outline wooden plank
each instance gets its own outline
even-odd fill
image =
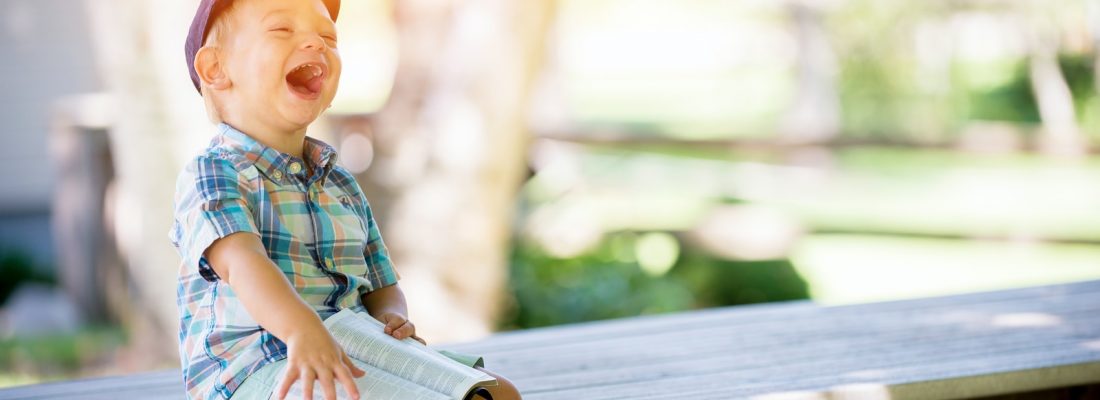
[[[1061,365],[1046,368],[967,377],[924,382],[914,382],[890,386],[891,398],[899,400],[937,398],[963,398],[1027,392],[1042,389],[1076,386],[1095,383],[1100,375],[1100,363],[1088,363],[1084,364]]]
[[[828,377],[840,376],[861,379],[868,376],[878,378],[907,377],[931,380],[940,379],[931,372],[948,370],[951,363],[960,363],[974,359],[987,360],[1005,353],[1005,348],[982,349],[975,351],[957,351],[951,356],[937,356],[926,351],[932,347],[920,346],[905,352],[886,352],[876,349],[866,349],[871,353],[867,356],[836,360],[809,355],[799,360],[779,358],[761,358],[759,353],[743,356],[732,356],[719,359],[693,360],[688,357],[676,362],[605,370],[578,370],[571,374],[561,374],[553,376],[511,378],[530,393],[571,388],[652,382],[683,377],[705,377],[712,380],[727,377],[734,382],[777,381],[768,377],[776,374],[800,377],[804,379],[824,373]],[[1029,348],[1009,347],[1007,351],[1017,352],[1014,364],[1002,365],[986,365],[989,373],[1000,367],[1014,369],[1022,365],[1035,367],[1059,354],[1064,355],[1063,363],[1081,352],[1073,346],[1059,345],[1040,345]],[[508,370],[501,370],[505,374],[509,374]],[[1021,357],[1031,357],[1027,361]]]
[[[939,327],[932,325],[932,333],[939,331],[946,331],[943,326],[950,327],[960,325],[967,328],[945,336],[943,341],[956,346],[954,347],[940,345],[936,343],[926,344],[924,349],[919,346],[921,336],[936,337],[920,332],[916,337],[903,337],[898,343],[885,343],[887,348],[894,347],[914,347],[915,354],[894,353],[886,356],[890,358],[910,359],[915,364],[927,364],[934,368],[937,363],[942,364],[953,355],[957,355],[965,360],[974,357],[990,359],[991,355],[995,355],[999,352],[1016,352],[1023,351],[1024,347],[1035,343],[1048,343],[1045,336],[1023,335],[1017,334],[1013,335],[995,331],[983,337],[971,338],[967,339],[967,335],[975,335],[970,332],[980,326],[968,326],[967,321],[955,321],[955,324],[941,323]],[[968,320],[974,320],[974,315],[981,316],[983,311],[991,316],[1004,315],[1025,315],[1018,311],[1040,311],[1053,312],[1044,315],[1052,316],[1061,323],[1077,323],[1072,326],[1060,325],[1055,330],[1048,326],[1038,332],[1060,331],[1064,335],[1069,335],[1078,337],[1096,337],[1100,341],[1100,333],[1097,328],[1100,324],[1095,315],[1100,315],[1097,311],[1097,306],[1100,302],[1095,295],[1083,297],[1073,297],[1059,296],[1041,301],[1015,301],[1007,303],[1001,303],[999,307],[966,307],[961,306],[955,310],[971,309],[969,311],[955,314],[969,316]],[[734,374],[728,374],[708,375],[706,366],[699,370],[691,370],[684,373],[684,369],[699,368],[698,363],[688,362],[661,364],[651,370],[651,375],[640,374],[638,381],[648,381],[647,389],[640,392],[632,392],[628,390],[611,390],[615,394],[611,398],[627,395],[632,398],[641,396],[655,387],[676,388],[685,386],[690,387],[695,387],[709,381],[720,381],[739,378],[745,378],[749,381],[760,379],[767,379],[767,376],[760,377],[755,374],[749,374],[753,368],[760,370],[761,366],[751,364],[751,356],[739,360],[735,357],[727,357],[728,363],[715,363],[714,368],[727,368],[731,366],[740,366]],[[814,366],[808,370],[800,370],[795,366],[799,364],[799,359],[774,359],[773,346],[764,346],[755,348],[746,349],[747,354],[759,356],[766,355],[781,367],[775,373],[804,377],[808,374],[812,374],[814,369],[824,369],[834,376],[844,370],[836,369],[841,366],[836,361],[837,357],[844,357],[844,354],[813,354],[813,352],[806,352],[800,355],[805,358],[811,357],[833,359],[821,365]],[[675,338],[669,337],[661,337],[651,342],[665,344],[655,348],[650,348],[647,353],[667,351],[671,354],[680,353],[685,360],[698,355],[691,352],[698,353],[697,349],[688,349],[685,353],[683,346],[667,345],[671,343],[675,344]],[[1021,367],[1020,363],[1037,363],[1058,355],[1046,346],[1039,346],[1037,350],[1037,358],[1024,360],[1019,358],[1011,359],[1013,363],[1007,364],[1010,368],[1017,368]],[[850,346],[849,352],[867,348],[860,348],[859,342],[876,341],[882,341],[882,337],[867,337],[856,332],[850,335],[838,335],[840,343],[855,342],[856,345]],[[622,360],[629,355],[617,354],[607,354],[607,348],[602,353],[595,348],[581,348],[579,354],[594,354],[607,359]],[[873,326],[887,318],[882,315],[872,314],[862,315],[862,320],[871,321],[870,327],[864,326],[877,335],[891,332],[876,332]],[[1070,347],[1068,351],[1068,355],[1088,355],[1079,347],[1075,347],[1079,344],[1071,336],[1069,341],[1063,344]],[[563,376],[559,378],[542,376],[548,380],[559,379],[570,382],[570,385],[582,385],[577,379],[583,379],[584,374],[575,374],[575,376]],[[674,377],[679,373],[683,373],[698,381],[674,382],[664,382],[670,377]],[[574,395],[578,395],[588,389],[582,390],[554,392],[552,397],[568,397]],[[626,361],[627,368],[645,369],[647,365],[636,360],[632,362]],[[971,352],[967,353],[966,348],[986,346],[987,354]],[[903,320],[887,323],[901,326],[913,327],[913,323],[907,323]],[[822,340],[809,340],[813,345],[811,349],[822,348]],[[519,386],[528,389],[527,382],[520,377],[515,380]],[[849,356],[854,363],[867,363],[867,359]],[[729,395],[729,386],[719,391],[714,395]],[[838,315],[827,315],[826,320],[835,322],[839,320]],[[933,319],[924,319],[932,322],[943,319],[943,315],[935,315]],[[965,375],[972,372],[962,368],[954,373]],[[610,384],[614,387],[615,382],[603,381],[601,388],[607,388],[606,384]],[[670,389],[668,395],[684,395],[683,391],[678,393]],[[804,335],[808,332],[795,330],[795,336]],[[836,308],[832,310],[827,309],[821,310],[823,314],[843,308]],[[508,368],[499,368],[506,375],[510,374]],[[1096,353],[1089,355],[1086,359],[1097,359]],[[1003,348],[992,347],[988,345],[1001,343]],[[905,370],[905,375],[915,374],[914,370]],[[815,384],[819,386],[828,382],[828,378]],[[787,382],[788,390],[796,386],[791,382]],[[549,387],[565,387],[550,382]],[[714,349],[714,353],[723,353],[722,349]],[[597,367],[596,372],[587,374],[602,374]],[[928,355],[923,358],[913,358],[923,354]],[[795,356],[799,356],[798,352],[788,352]],[[775,381],[774,384],[783,384],[783,381]],[[743,395],[750,395],[754,392],[748,391]],[[703,393],[691,393],[693,397]],[[1057,304],[1062,310],[1055,310]],[[748,365],[748,373],[743,369]],[[770,330],[761,330],[765,332],[775,332]],[[635,381],[626,382],[627,386]],[[727,349],[727,351],[736,351],[736,349]],[[838,333],[845,333],[841,329]],[[562,351],[559,347],[555,351]],[[588,398],[592,393],[584,396]],[[1069,379],[1065,382],[1074,382]],[[778,345],[783,345],[781,340]],[[844,349],[843,344],[839,349]],[[763,374],[768,374],[766,369]],[[693,325],[689,323],[684,325]],[[698,343],[693,341],[689,343]]]
[[[1087,282],[923,299],[829,307],[807,307],[808,302],[802,301],[719,308],[669,315],[648,316],[617,320],[594,322],[497,334],[482,341],[446,346],[461,351],[473,350],[490,351],[495,348],[503,348],[509,351],[517,347],[536,347],[543,344],[555,345],[564,342],[593,340],[639,331],[655,332],[676,331],[693,327],[707,326],[718,319],[726,325],[738,325],[746,323],[775,322],[786,325],[791,319],[824,318],[822,312],[829,313],[829,318],[857,318],[869,312],[884,314],[926,312],[946,307],[951,308],[978,306],[982,304],[1006,302],[1017,304],[1039,301],[1057,301],[1081,295],[1100,293],[1100,280]]]
[[[523,391],[526,399],[656,399],[689,397],[703,399],[756,398],[853,398],[933,399],[984,396],[1100,382],[1100,281],[924,299],[823,308],[806,301],[718,309],[590,323],[499,334],[481,341],[444,347],[485,355],[490,368],[512,379]],[[48,398],[184,398],[179,370],[31,386],[0,391],[0,399]]]
[[[116,393],[121,390],[138,394],[143,393],[151,393],[134,398],[183,399],[185,395],[181,372],[177,369],[113,377],[107,377],[48,383],[24,386],[0,390],[0,399],[63,399],[70,398],[93,399],[120,399]],[[171,394],[167,396],[153,396],[152,393]]]
[[[499,365],[507,365],[513,362],[521,363],[534,373],[543,374],[554,371],[537,369],[539,365],[562,366],[559,361],[591,359],[595,363],[611,364],[625,356],[648,362],[660,361],[662,357],[677,357],[686,353],[711,353],[718,347],[727,346],[742,352],[809,342],[813,342],[815,351],[851,343],[860,338],[870,340],[872,344],[899,345],[915,340],[929,341],[936,340],[964,340],[968,337],[985,340],[985,336],[1001,336],[1004,329],[970,328],[962,324],[935,326],[914,324],[897,331],[871,325],[835,329],[821,328],[821,321],[791,321],[806,324],[799,327],[790,327],[784,332],[767,334],[776,330],[763,330],[744,333],[726,329],[708,331],[705,335],[697,332],[627,335],[595,341],[571,343],[532,349],[518,348],[513,351],[494,350],[482,353]],[[1062,329],[1090,330],[1092,326],[1084,324],[1085,320],[1096,315],[1097,307],[1072,313],[1065,312],[1048,315],[1063,319],[1082,320],[1077,323],[1055,328]],[[652,348],[643,353],[635,352],[635,348],[654,343],[675,343],[675,346],[663,346]],[[757,328],[747,324],[744,329],[749,330]],[[888,318],[870,315],[877,320]]]
[[[496,347],[512,353],[516,349],[577,342],[637,334],[641,332],[674,332],[697,327],[726,326],[735,329],[743,324],[754,324],[768,322],[776,324],[788,324],[792,321],[820,318],[822,310],[829,310],[828,318],[850,320],[857,319],[869,313],[885,314],[903,312],[925,312],[944,308],[955,309],[966,303],[967,308],[990,302],[1024,302],[1057,300],[1100,291],[1100,281],[1090,281],[1077,284],[977,293],[973,295],[864,304],[846,305],[842,307],[822,308],[808,307],[805,301],[748,305],[738,307],[706,310],[667,315],[653,315],[630,319],[594,322],[509,333],[498,334],[479,342],[446,346],[461,351],[493,352]]]
[[[1062,296],[1071,290],[1045,290],[1040,291],[1053,295],[1039,301],[1025,297],[1003,296],[1013,293],[998,293],[997,300],[1015,299],[1007,302],[992,302],[998,307],[990,307],[989,303],[984,307],[975,308],[970,305],[955,307],[954,316],[939,314],[923,319],[927,322],[942,322],[924,327],[927,332],[915,331],[915,336],[893,336],[894,343],[882,343],[888,347],[893,346],[897,347],[912,346],[920,340],[927,340],[943,332],[952,332],[952,327],[959,327],[954,334],[947,335],[944,339],[947,343],[956,342],[960,349],[965,349],[969,346],[987,345],[1004,341],[1003,336],[1011,338],[1016,336],[1016,342],[1004,343],[1005,348],[993,348],[986,346],[993,351],[1020,351],[1014,347],[1044,341],[1043,337],[1012,335],[1005,336],[1004,332],[993,332],[967,341],[965,335],[975,336],[970,330],[974,330],[975,326],[968,326],[967,320],[973,320],[978,316],[987,315],[987,319],[994,318],[998,315],[1021,315],[1021,311],[1044,311],[1058,319],[1071,321],[1078,320],[1078,324],[1067,329],[1063,326],[1064,334],[1090,334],[1094,337],[1100,337],[1097,331],[1100,321],[1086,321],[1087,316],[1098,315],[1095,304],[1100,304],[1100,300],[1094,294],[1084,297]],[[585,376],[604,374],[606,366],[586,364],[583,354],[591,355],[587,362],[598,362],[605,359],[609,363],[619,363],[620,368],[636,368],[625,375],[635,377],[627,382],[654,381],[660,382],[661,377],[667,378],[679,373],[698,376],[705,375],[706,370],[685,370],[693,367],[698,368],[699,362],[692,362],[691,358],[701,353],[700,349],[667,344],[684,342],[673,335],[666,335],[657,337],[648,337],[650,345],[657,343],[663,345],[647,348],[645,355],[661,354],[688,359],[684,362],[661,363],[659,359],[630,359],[632,351],[621,353],[615,353],[617,348],[636,347],[644,343],[627,343],[618,347],[609,347],[610,345],[585,346],[585,344],[571,344],[580,348],[567,349],[568,345],[552,346],[551,351],[541,355],[557,354],[567,359],[573,357],[577,364],[563,364],[561,359],[551,360],[550,364],[558,367],[573,368],[574,374],[557,377],[545,375],[553,371],[538,370],[537,365],[531,366],[531,358],[537,358],[539,354],[517,354],[514,359],[527,366],[515,369],[515,380],[521,388],[538,390],[539,382],[524,378],[524,373],[529,374],[533,373],[551,387],[565,387],[561,382],[569,382],[569,385],[581,385]],[[714,368],[725,368],[729,365],[749,365],[751,369],[761,367],[750,363],[753,354],[760,355],[765,354],[789,371],[798,361],[797,357],[821,357],[830,358],[843,357],[845,352],[852,352],[862,348],[857,345],[843,345],[849,342],[845,338],[853,338],[858,344],[859,340],[869,340],[883,342],[882,337],[867,337],[868,335],[855,332],[844,336],[844,330],[827,331],[817,333],[826,337],[801,341],[813,343],[812,348],[821,348],[824,341],[831,340],[830,336],[839,337],[832,340],[839,343],[838,352],[833,354],[810,354],[795,352],[787,352],[796,359],[774,359],[773,347],[793,344],[783,340],[767,345],[758,345],[754,348],[740,348],[750,356],[740,358],[726,356],[727,364],[718,362]],[[856,310],[861,312],[851,313],[847,316],[858,316],[857,320],[870,321],[870,324],[860,325],[860,329],[869,331],[874,335],[890,334],[876,329],[876,325],[894,325],[901,326],[905,329],[913,329],[913,323],[906,324],[904,319],[912,319],[915,314],[902,314],[902,322],[895,318],[885,324],[878,323],[885,320],[887,316],[865,313],[869,307],[849,307],[818,310],[818,314],[827,314],[831,311],[847,311]],[[944,358],[936,354],[953,352],[968,357],[982,356],[982,354],[966,353],[959,353],[957,348],[938,346],[932,342],[929,347],[923,349],[917,348],[918,356],[922,352],[931,356],[924,359],[916,358],[912,362],[923,363],[938,363]],[[489,352],[491,359],[491,366],[498,369],[510,377],[513,370],[509,363],[492,364],[493,353]],[[621,342],[629,342],[631,338],[613,337],[591,341],[608,343]],[[832,322],[843,321],[847,315],[826,315],[824,319]],[[675,326],[689,326],[701,325],[689,320],[682,320],[675,322]],[[794,330],[793,337],[815,336],[804,330]],[[704,348],[714,345],[704,340],[695,340],[685,343],[694,344],[702,343]],[[745,326],[748,331],[756,331],[772,334],[777,331],[770,329],[755,330]],[[725,353],[723,348],[708,348],[714,354],[721,354]],[[834,370],[838,366],[836,362],[828,362],[834,365],[816,366]],[[976,296],[968,296],[971,303],[982,304]],[[1094,287],[1097,285],[1076,285],[1073,289]],[[889,357],[913,357],[912,355],[894,354]],[[602,385],[615,384],[614,379],[609,379],[613,381],[601,381]],[[508,349],[508,352],[525,352],[525,349]],[[956,323],[942,323],[946,316],[948,321],[954,319]],[[1081,353],[1080,349],[1074,348],[1069,351],[1077,354]],[[1081,317],[1068,313],[1074,311],[1081,313]],[[737,352],[737,348],[730,348],[725,351]],[[1043,348],[1040,353],[1048,353],[1047,349]],[[800,323],[800,325],[815,325],[812,323]],[[650,374],[641,374],[648,368]],[[959,315],[967,317],[963,320],[959,320]],[[563,396],[571,394],[566,392],[558,394]],[[466,351],[476,351],[476,348],[471,348]],[[641,393],[630,393],[631,397]],[[791,321],[785,317],[779,319]],[[970,325],[978,321],[969,321]],[[856,358],[855,363],[862,362]],[[645,331],[637,329],[633,332]],[[1059,306],[1063,310],[1056,310]],[[720,329],[714,332],[723,332]],[[613,369],[610,374],[615,374]],[[1052,330],[1048,328],[1044,332]],[[617,368],[613,366],[607,369]],[[791,373],[799,373],[795,370]]]
[[[660,341],[648,342],[650,348],[644,352],[638,352],[632,348],[576,345],[569,349],[560,350],[566,355],[558,355],[548,360],[538,359],[549,355],[521,355],[508,359],[502,359],[505,355],[497,356],[493,365],[510,366],[515,363],[522,364],[524,370],[536,375],[551,374],[577,365],[561,365],[569,360],[583,362],[582,366],[592,368],[611,368],[625,360],[640,363],[659,363],[672,361],[690,355],[698,354],[702,357],[725,357],[720,350],[733,351],[737,354],[749,354],[767,352],[777,357],[788,354],[795,358],[811,354],[842,357],[846,351],[864,348],[885,348],[924,344],[935,345],[956,342],[960,345],[977,344],[1007,340],[1030,341],[1044,339],[1044,337],[1018,334],[992,333],[980,335],[938,337],[915,328],[912,332],[903,332],[892,335],[883,334],[881,338],[861,336],[845,336],[841,333],[818,338],[800,337],[793,335],[777,336],[771,343],[763,344],[734,339],[726,342],[708,339],[695,339],[688,337],[691,343],[675,343],[658,346],[652,346]],[[644,347],[647,342],[634,342]],[[523,363],[524,360],[538,360],[534,362]],[[1079,327],[1082,331],[1088,327]],[[1058,338],[1046,338],[1054,341]]]
[[[584,379],[582,375],[547,378],[540,383],[537,379],[526,382],[522,379],[513,380],[528,393],[557,393],[563,390],[615,386],[651,386],[655,385],[678,386],[689,382],[696,386],[719,381],[728,388],[751,389],[749,393],[798,389],[797,384],[820,380],[811,386],[827,383],[834,385],[867,382],[903,383],[917,381],[935,381],[957,376],[978,375],[1018,369],[1022,365],[1038,366],[1095,360],[1095,358],[1082,356],[1080,350],[1070,347],[1037,346],[1017,354],[998,352],[984,352],[962,353],[954,357],[931,357],[898,363],[896,357],[905,357],[897,354],[874,357],[852,358],[839,362],[832,360],[808,360],[797,364],[780,361],[771,366],[766,361],[754,363],[735,360],[727,364],[714,364],[694,370],[691,362],[685,361],[678,364],[666,364],[645,374],[633,371],[619,375],[624,379],[618,380],[606,375],[593,379]],[[759,391],[753,384],[758,382],[762,384]]]
[[[871,341],[872,345],[899,346],[914,341],[949,340],[995,340],[1004,334],[1002,330],[982,326],[980,318],[991,318],[997,315],[1026,315],[1012,311],[1034,311],[1034,304],[1016,303],[995,308],[971,309],[955,312],[955,322],[931,320],[906,322],[916,317],[912,315],[898,317],[868,313],[858,317],[867,321],[854,330],[844,327],[853,323],[836,323],[845,319],[841,316],[813,321],[797,321],[798,327],[789,327],[790,323],[774,326],[747,323],[739,326],[725,326],[709,329],[704,333],[685,330],[684,334],[673,332],[658,333],[636,332],[630,335],[534,348],[520,348],[502,353],[492,351],[484,352],[492,366],[507,366],[514,360],[525,365],[522,372],[540,375],[556,372],[540,366],[574,369],[578,364],[564,364],[565,360],[580,361],[582,367],[609,368],[622,361],[641,363],[661,362],[663,358],[682,358],[694,354],[721,354],[725,347],[732,351],[753,353],[766,350],[770,347],[789,347],[800,342],[813,342],[811,349],[820,354],[831,348],[839,352],[847,351],[861,337]],[[1079,317],[1071,313],[1072,309],[1056,310],[1051,307],[1044,308],[1045,315],[1066,320],[1086,318],[1098,314],[1095,309],[1100,303],[1100,296],[1081,297],[1084,309],[1076,311],[1085,314]],[[633,349],[648,343],[677,343],[673,347],[663,346],[650,349],[644,353],[638,353]],[[1094,325],[1082,324],[1075,329],[1087,329]],[[980,329],[992,338],[980,336],[976,329]],[[894,327],[901,327],[899,332],[890,331]],[[1027,342],[1036,338],[1022,338]]]

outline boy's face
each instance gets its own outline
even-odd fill
[[[341,60],[337,51],[335,26],[321,0],[238,0],[234,10],[228,15],[230,26],[221,42],[227,47],[222,54],[224,72],[232,83],[225,97],[229,103],[225,109],[234,114],[234,118],[247,118],[273,129],[293,131],[303,129],[316,119],[330,104],[336,92],[341,72]]]

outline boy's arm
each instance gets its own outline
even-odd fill
[[[385,333],[390,335],[399,340],[411,337],[423,343],[424,341],[415,335],[415,327],[408,319],[407,305],[405,297],[397,284],[388,286],[377,289],[362,295],[361,299],[368,311],[372,316],[385,324]]]
[[[303,379],[305,398],[312,398],[314,380],[320,380],[326,399],[334,399],[336,394],[333,380],[338,380],[353,399],[358,399],[358,392],[352,378],[363,376],[364,372],[355,367],[347,356],[324,327],[320,318],[298,295],[283,274],[267,255],[259,237],[249,233],[239,232],[215,241],[205,252],[205,256],[216,274],[231,287],[247,311],[262,327],[287,344],[288,353],[286,374],[278,391],[278,398],[283,398],[295,380]]]

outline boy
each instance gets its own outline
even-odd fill
[[[183,169],[177,183],[175,221],[171,237],[182,258],[177,299],[181,315],[180,338],[184,378],[189,399],[283,398],[294,381],[302,381],[305,397],[311,399],[316,384],[326,399],[333,399],[340,384],[353,400],[359,398],[354,379],[372,379],[354,365],[321,323],[323,319],[344,308],[364,309],[386,325],[385,332],[398,339],[416,338],[414,325],[408,321],[405,300],[366,199],[350,173],[336,165],[336,153],[329,145],[305,136],[306,128],[331,104],[342,72],[334,23],[339,11],[339,0],[202,0],[187,38],[186,55],[191,77],[219,131],[209,147]],[[519,399],[518,391],[506,380],[490,372],[502,385],[489,389],[495,399]]]

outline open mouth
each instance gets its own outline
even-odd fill
[[[315,99],[319,97],[326,75],[326,67],[322,64],[310,63],[306,63],[295,68],[288,73],[285,78],[288,86],[292,92],[306,99]]]

